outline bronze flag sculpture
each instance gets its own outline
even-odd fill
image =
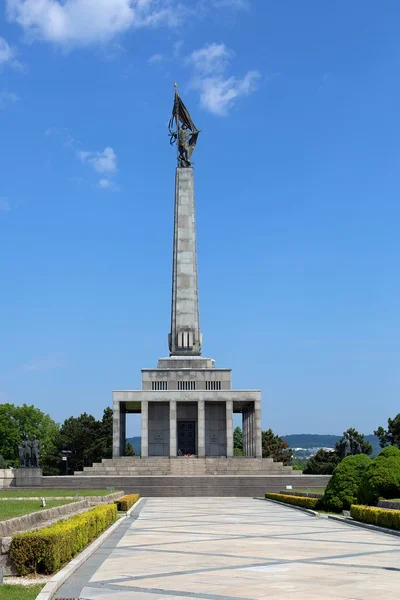
[[[169,124],[170,145],[177,143],[178,153],[178,167],[190,167],[192,163],[190,159],[197,142],[197,140],[200,130],[197,129],[188,111],[180,97],[177,90],[177,86],[175,83],[175,93],[173,109]]]

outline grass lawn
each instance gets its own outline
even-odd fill
[[[34,600],[44,586],[43,584],[38,584],[26,586],[22,585],[6,585],[8,584],[0,585],[0,600]]]
[[[47,500],[45,509],[41,506],[41,502],[37,500],[24,500],[20,501],[16,500],[11,500],[6,502],[0,502],[0,521],[2,521],[16,517],[22,516],[30,513],[52,508],[66,504],[71,503],[71,500]]]
[[[47,498],[56,497],[74,497],[78,493],[80,497],[85,496],[105,496],[114,493],[119,490],[112,491],[106,490],[47,490],[40,488],[32,490],[4,490],[0,491],[0,498],[27,497],[25,498],[34,497],[43,497]]]

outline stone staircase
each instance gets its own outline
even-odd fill
[[[281,475],[294,473],[291,466],[285,466],[279,462],[275,462],[270,458],[236,457],[229,458],[223,457],[208,457],[204,458],[194,457],[148,457],[144,458],[136,457],[122,457],[117,459],[103,459],[101,463],[94,463],[92,467],[85,467],[83,471],[78,471],[73,474],[79,476],[164,476],[185,477],[228,475]],[[296,471],[295,475],[301,475],[301,471]]]

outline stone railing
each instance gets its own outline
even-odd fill
[[[400,510],[400,501],[382,500],[381,499],[378,503],[378,507],[381,508],[389,509]]]
[[[279,493],[291,496],[304,497],[319,498],[323,498],[324,494],[320,493],[296,492],[298,491],[288,490],[283,490]]]

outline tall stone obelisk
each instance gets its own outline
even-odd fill
[[[199,131],[195,126],[190,115],[178,94],[176,88],[170,127],[171,144],[177,142],[178,156],[178,165],[176,170],[174,216],[173,266],[172,285],[171,320],[171,331],[169,335],[169,347],[171,356],[184,355],[193,355],[198,357],[201,353],[202,339],[199,322],[198,291],[198,274],[197,267],[194,174],[192,164],[190,159],[198,138]]]
[[[194,196],[194,175],[192,167],[177,167],[176,172],[174,222],[173,261],[171,314],[171,332],[169,336],[169,347],[171,356],[176,355],[201,355],[202,336],[200,332],[198,298],[198,279],[196,241],[195,201]]]

